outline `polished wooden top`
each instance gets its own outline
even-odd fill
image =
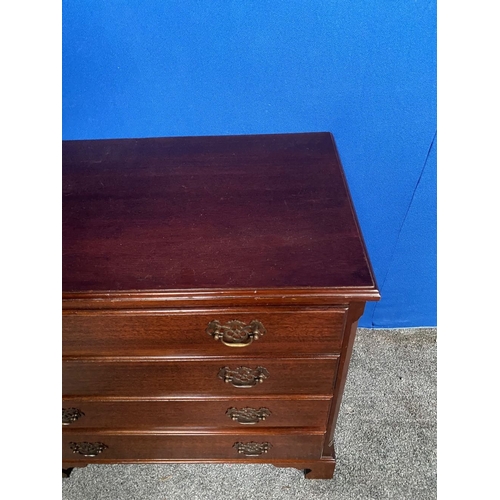
[[[111,291],[230,289],[334,288],[345,287],[377,290],[360,233],[334,142],[330,133],[70,141],[62,141],[63,169],[62,242],[63,292]]]

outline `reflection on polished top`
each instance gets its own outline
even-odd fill
[[[328,133],[71,141],[63,141],[63,292],[149,290],[253,289],[361,287],[365,292],[376,287],[332,136]]]

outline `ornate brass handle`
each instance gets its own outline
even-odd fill
[[[80,418],[85,415],[82,411],[76,408],[63,408],[62,411],[62,425],[69,425],[76,421]]]
[[[78,453],[84,456],[89,457],[94,457],[98,455],[104,451],[108,446],[101,442],[96,442],[92,443],[88,442],[70,442],[69,444],[74,453]]]
[[[231,407],[226,411],[226,415],[233,420],[241,424],[256,424],[264,420],[272,414],[268,408],[262,407],[258,410],[254,408],[248,407],[243,408],[239,410],[233,407]]]
[[[263,380],[269,377],[269,372],[264,368],[260,366],[254,369],[242,366],[232,369],[225,367],[221,368],[217,376],[227,383],[231,383],[234,386],[240,388],[249,388],[263,382]]]
[[[272,446],[269,442],[260,443],[252,442],[243,443],[237,442],[232,446],[237,449],[237,452],[246,456],[251,457],[259,456],[265,453],[268,453]]]
[[[232,320],[223,325],[219,321],[215,320],[209,323],[206,329],[206,333],[212,336],[215,340],[219,340],[225,345],[231,347],[245,347],[251,344],[253,340],[257,340],[261,336],[265,334],[266,330],[262,323],[257,320],[253,320],[248,324],[238,320]]]

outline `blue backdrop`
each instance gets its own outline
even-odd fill
[[[383,299],[378,304],[369,304],[359,325],[371,327],[436,326],[436,1],[406,0],[219,0],[70,0],[63,0],[63,139],[73,139],[325,131],[331,131],[336,139]]]

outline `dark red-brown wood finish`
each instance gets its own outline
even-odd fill
[[[215,308],[204,310],[193,309],[111,310],[63,311],[63,350],[66,355],[94,355],[98,353],[103,356],[131,355],[158,356],[193,355],[222,355],[220,343],[225,339],[216,339],[215,321],[222,327],[235,319],[249,325],[258,318],[262,328],[258,335],[240,354],[250,355],[278,353],[326,353],[340,351],[347,308],[312,308],[282,307],[271,310],[261,307],[234,308],[229,309]]]
[[[354,287],[374,288],[374,283],[331,134],[300,134],[123,140],[63,141],[63,291],[68,292],[123,290],[227,289]]]
[[[303,134],[70,141],[63,142],[63,475],[87,463],[178,462],[226,462],[265,463],[304,469],[308,478],[331,478],[335,467],[333,438],[358,320],[367,301],[380,299],[333,138],[328,132]]]

